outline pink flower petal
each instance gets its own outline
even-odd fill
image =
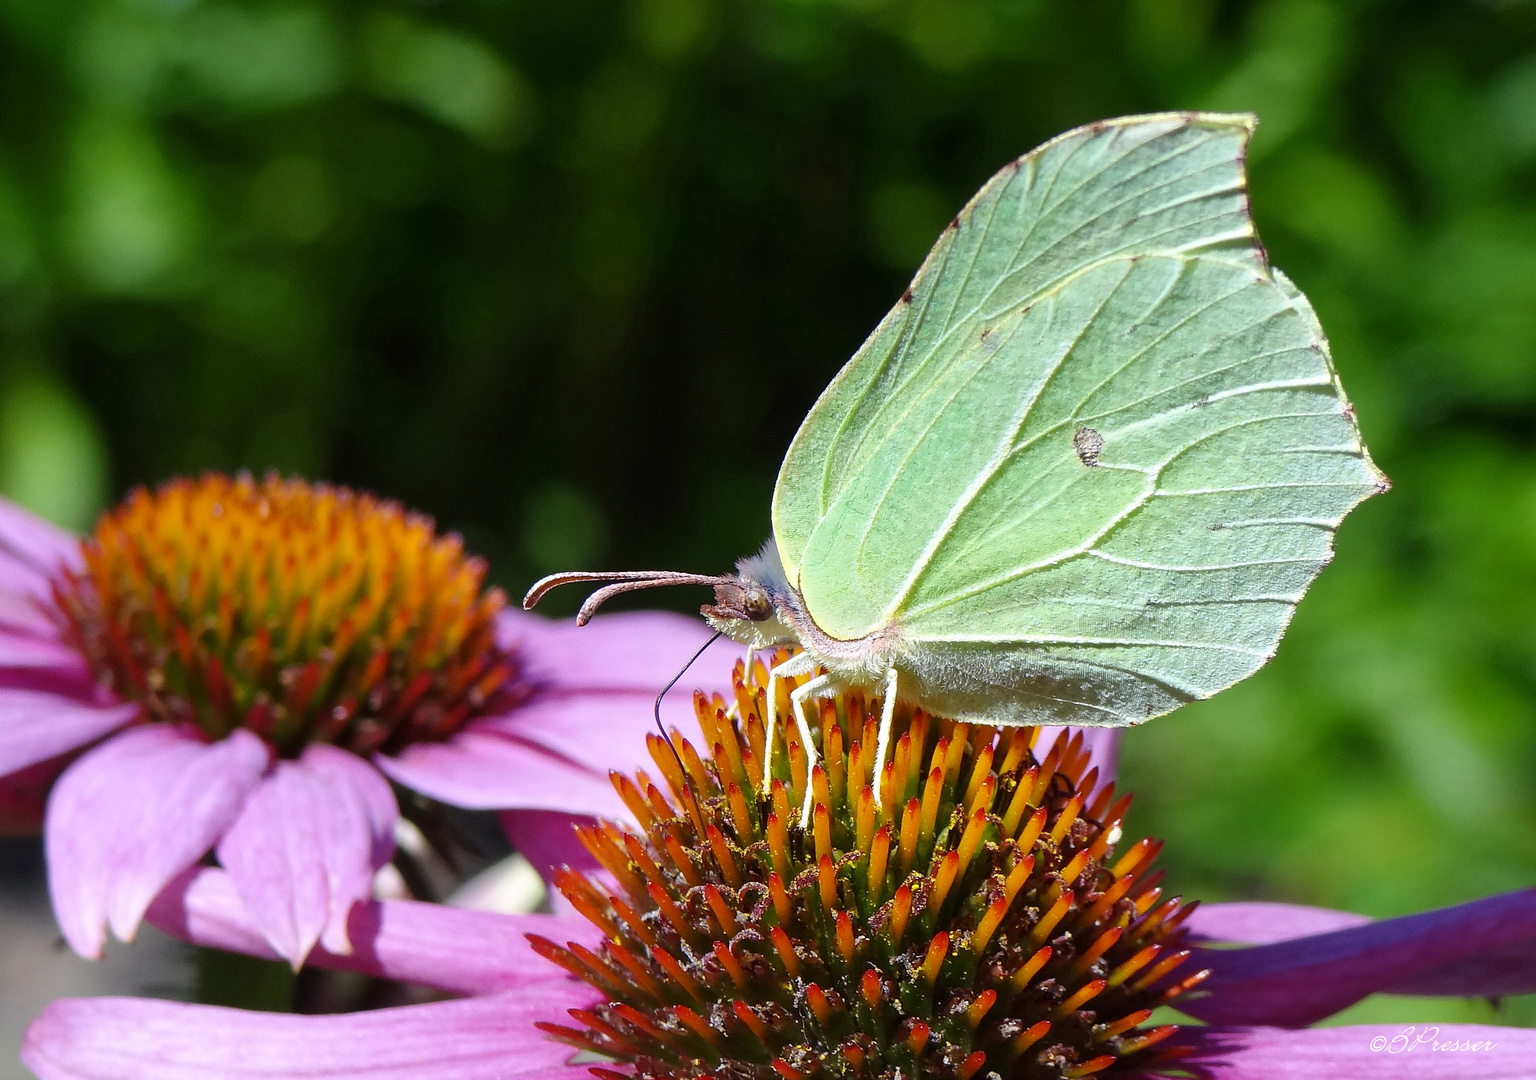
[[[88,676],[88,670],[80,654],[59,642],[30,634],[0,630],[0,668],[15,670],[42,669],[57,670],[84,678]]]
[[[43,1080],[254,1080],[260,1078],[347,1080],[583,1080],[585,1067],[564,1065],[574,1051],[544,1037],[533,1025],[537,1019],[562,1020],[565,1008],[583,999],[555,984],[541,984],[494,996],[329,1016],[296,1016],[126,998],[66,999],[54,1002],[28,1029],[21,1058]]]
[[[647,749],[646,735],[654,732],[654,690],[648,694],[626,693],[592,693],[569,696],[539,696],[507,716],[484,717],[466,726],[465,733],[494,735],[522,740],[587,769],[605,780],[610,769],[630,774],[643,767],[654,775],[656,769]],[[698,749],[702,740],[690,693],[677,688],[663,702],[662,717],[666,730],[676,729]]]
[[[80,542],[78,538],[7,500],[0,498],[0,549],[42,576],[50,576],[61,567],[77,568],[81,565]]]
[[[369,773],[377,774],[361,761],[356,769],[335,759],[346,752],[322,747],[297,762],[280,761],[246,798],[240,814],[218,843],[217,855],[271,945],[297,969],[323,934],[329,951],[350,952],[346,934],[346,915],[355,902],[369,898],[381,847],[375,808],[358,784]]]
[[[47,613],[47,607],[51,606],[50,587],[48,580],[0,551],[0,627],[9,632],[24,634],[47,640],[57,640],[59,635],[58,627]]]
[[[80,955],[98,957],[104,938],[103,924],[108,922],[119,937],[130,941],[145,908],[166,882],[206,853],[233,821],[268,764],[268,748],[244,729],[211,746],[169,725],[153,724],[123,732],[83,756],[64,772],[50,797],[45,826],[45,846],[54,911],[67,940]]]
[[[554,884],[553,872],[563,866],[568,866],[594,878],[617,887],[611,876],[579,841],[574,831],[577,824],[590,823],[592,819],[551,811],[529,810],[502,811],[499,815],[503,828],[514,847],[539,873],[546,883],[551,910],[560,915],[575,915],[575,909]]]
[[[375,869],[392,860],[395,849],[394,828],[399,814],[397,802],[388,781],[373,765],[354,754],[327,744],[313,744],[305,749],[300,760],[312,771],[339,782],[344,781],[355,789],[367,804],[374,847],[372,858]]]
[[[1362,925],[1374,921],[1364,915],[1310,906],[1263,902],[1204,903],[1195,910],[1185,924],[1194,940],[1251,945],[1263,945]]]
[[[560,810],[597,816],[628,815],[606,775],[558,756],[521,739],[504,737],[468,728],[443,743],[411,745],[394,758],[376,754],[373,761],[384,774],[407,787],[445,803],[471,809],[526,808]],[[644,737],[636,732],[631,738],[639,742]]]
[[[1530,1080],[1536,1073],[1536,1029],[1455,1024],[1343,1026],[1299,1031],[1268,1028],[1186,1028],[1178,1037],[1195,1042],[1202,1052],[1180,1064],[1200,1063],[1214,1080]]]
[[[1315,1022],[1375,992],[1401,992],[1419,980],[1454,973],[1463,994],[1492,995],[1536,991],[1536,965],[1532,964],[1536,934],[1536,888],[1495,896],[1448,908],[1245,949],[1202,950],[1197,962],[1213,972],[1202,987],[1208,994],[1180,1003],[1181,1010],[1211,1023],[1295,1027]]]
[[[1501,944],[1486,952],[1474,952],[1383,986],[1382,992],[1391,994],[1433,996],[1476,996],[1496,998],[1536,992],[1536,935],[1519,942]]]
[[[126,704],[102,708],[41,691],[0,687],[0,775],[8,774],[90,744],[131,722],[139,713],[138,705]]]
[[[504,829],[515,848],[549,881],[551,869],[567,866],[586,872],[596,872],[601,866],[576,837],[575,825],[589,823],[591,819],[553,811],[515,810],[504,811],[499,815]]]
[[[328,953],[323,944],[309,955],[310,966],[352,971],[468,995],[491,994],[541,980],[564,981],[564,973],[531,950],[525,936],[531,932],[562,943],[573,940],[594,947],[602,934],[584,918],[543,915],[503,915],[411,901],[370,901],[352,906],[347,931],[353,950],[348,956]],[[223,870],[200,867],[188,870],[169,884],[150,907],[145,917],[160,930],[190,943],[268,958],[278,958]]]
[[[524,678],[553,691],[600,692],[641,692],[654,696],[712,634],[701,618],[662,612],[631,612],[597,616],[584,627],[577,627],[573,620],[550,620],[518,610],[507,610],[498,616],[498,640],[506,647],[515,649]],[[723,639],[705,652],[675,689],[686,701],[695,685],[728,694],[731,664],[745,653],[740,646]]]

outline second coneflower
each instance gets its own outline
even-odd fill
[[[581,829],[581,840],[617,883],[611,891],[570,870],[555,879],[569,901],[605,933],[597,949],[536,940],[536,949],[594,987],[603,1002],[572,1013],[577,1025],[545,1022],[542,1030],[571,1044],[632,1065],[633,1076],[655,1080],[710,1076],[796,1080],[818,1075],[971,1079],[986,1071],[1023,1080],[1071,1078],[1152,1067],[1180,1053],[1173,1026],[1145,1027],[1155,1009],[1201,981],[1204,971],[1188,971],[1180,926],[1194,906],[1163,897],[1151,864],[1159,845],[1145,840],[1118,851],[1127,797],[1115,798],[1113,783],[1100,783],[1080,734],[1037,747],[1038,730],[971,727],[918,714],[911,717],[881,775],[870,775],[879,713],[854,694],[821,705],[821,761],[812,769],[791,725],[787,753],[775,757],[770,796],[763,800],[764,673],[737,686],[730,717],[722,700],[697,699],[705,754],[684,739],[649,738],[659,776],[616,781],[643,834],[604,823]],[[798,809],[808,785],[814,806],[808,830],[798,827]]]
[[[208,475],[133,493],[80,542],[0,502],[0,827],[26,828],[46,803],[45,838],[54,909],[69,944],[85,956],[99,954],[107,925],[127,939],[164,885],[214,852],[274,950],[297,966],[320,941],[332,954],[349,952],[348,911],[371,893],[375,872],[392,857],[398,809],[390,780],[440,802],[473,808],[590,815],[623,810],[605,781],[607,767],[632,763],[610,755],[631,740],[611,737],[647,723],[657,669],[675,664],[703,639],[703,630],[682,617],[644,614],[615,617],[601,635],[572,638],[567,627],[507,610],[501,591],[484,587],[485,565],[425,517],[364,493],[296,480]],[[527,845],[534,855],[541,836],[535,816]]]

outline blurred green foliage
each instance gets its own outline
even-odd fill
[[[1536,164],[1536,4],[1507,0],[636,0],[231,3],[226,0],[0,0],[0,489],[78,527],[106,492],[200,468],[278,468],[364,485],[433,512],[491,558],[499,579],[516,591],[535,573],[576,562],[721,570],[767,535],[770,485],[784,447],[813,398],[894,299],[944,221],[1001,164],[1070,125],[1120,113],[1193,107],[1257,111],[1252,203],[1272,255],[1316,301],[1370,445],[1397,488],[1355,513],[1273,665],[1238,688],[1132,733],[1125,770],[1142,796],[1138,825],[1165,836],[1176,884],[1197,895],[1284,898],[1390,914],[1530,884],[1536,873]]]

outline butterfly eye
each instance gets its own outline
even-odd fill
[[[742,610],[751,621],[761,622],[770,618],[773,613],[773,606],[767,595],[763,591],[753,588],[745,592],[742,601]]]

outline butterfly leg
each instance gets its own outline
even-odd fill
[[[806,829],[809,825],[814,801],[813,796],[814,786],[811,781],[811,775],[818,762],[818,755],[806,711],[806,703],[808,699],[836,689],[836,682],[830,674],[824,674],[798,687],[791,695],[792,707],[796,717],[802,741],[807,757],[806,770],[807,780],[801,818],[801,827]]]
[[[880,725],[877,737],[877,747],[872,776],[872,781],[875,797],[875,806],[877,810],[881,808],[882,775],[888,751],[899,684],[898,670],[892,666],[886,673],[886,685]]]
[[[765,722],[765,741],[763,765],[762,795],[770,794],[772,779],[772,759],[777,721],[777,684],[779,679],[807,675],[814,671],[816,665],[810,655],[802,651],[770,670],[766,694],[767,700],[767,714]]]

